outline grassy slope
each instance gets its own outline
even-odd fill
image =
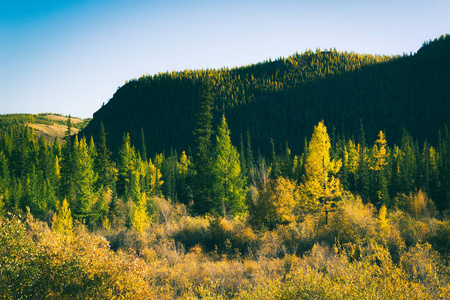
[[[68,117],[57,114],[46,113],[44,114],[14,114],[0,115],[0,131],[11,126],[22,125],[26,125],[34,129],[36,134],[44,137],[48,141],[53,142],[57,136],[61,143],[67,128],[66,123]],[[83,119],[75,117],[71,117],[72,127],[72,133],[76,134],[87,125],[90,119]]]

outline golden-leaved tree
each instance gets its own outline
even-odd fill
[[[322,209],[326,215],[326,223],[328,220],[328,212],[330,211],[333,201],[341,194],[342,190],[341,184],[336,175],[339,171],[342,165],[341,160],[331,160],[330,155],[330,148],[331,146],[330,139],[323,121],[320,121],[318,125],[314,127],[314,131],[311,140],[308,145],[308,154],[305,160],[305,173],[302,179],[301,189],[302,195],[302,201],[301,206],[308,210],[315,210]]]
[[[68,201],[65,198],[60,208],[59,205],[59,200],[56,205],[57,207],[57,213],[54,213],[52,221],[52,225],[53,229],[54,230],[70,237],[71,236],[73,235],[73,221]]]

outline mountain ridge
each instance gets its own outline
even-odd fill
[[[385,130],[389,141],[395,143],[400,139],[403,128],[409,131],[421,142],[427,140],[436,141],[439,129],[450,122],[447,111],[449,111],[450,87],[446,79],[450,78],[450,61],[446,53],[450,52],[450,37],[446,35],[424,44],[414,55],[392,56],[381,56],[332,51],[312,51],[232,69],[204,70],[163,73],[131,80],[117,90],[112,99],[94,114],[94,118],[82,132],[85,136],[96,135],[101,122],[105,125],[110,147],[115,153],[121,143],[123,133],[129,132],[134,145],[139,145],[141,127],[145,133],[146,147],[153,153],[188,150],[193,146],[193,133],[200,100],[200,92],[205,76],[210,76],[214,101],[215,125],[220,115],[225,114],[231,130],[233,143],[237,146],[241,137],[249,131],[254,148],[266,156],[273,150],[269,140],[273,139],[277,149],[288,143],[295,154],[301,151],[305,137],[310,135],[313,125],[324,118],[328,128],[336,128],[336,134],[343,136],[358,136],[361,120],[369,138],[374,139],[379,130]]]

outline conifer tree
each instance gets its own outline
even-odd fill
[[[148,161],[147,160],[147,153],[145,139],[144,131],[142,127],[141,128],[140,138],[141,140],[141,157],[144,162]]]
[[[64,199],[61,207],[59,207],[59,202],[57,202],[57,213],[54,213],[52,221],[52,226],[53,230],[61,233],[69,237],[73,236],[73,222],[71,212],[68,201]]]
[[[185,151],[183,151],[177,163],[177,194],[180,202],[187,204],[192,200],[192,185],[191,187],[192,179],[192,174],[193,170],[190,158],[186,155]]]
[[[214,179],[214,205],[213,210],[225,218],[242,213],[246,210],[245,201],[245,179],[242,175],[240,166],[239,155],[236,148],[231,143],[230,133],[224,114],[217,131],[216,142],[214,153],[213,169]]]
[[[211,186],[212,186],[212,150],[211,135],[213,134],[212,123],[213,116],[212,111],[214,101],[212,97],[212,89],[209,75],[207,73],[201,94],[201,102],[200,111],[197,117],[197,126],[194,131],[194,135],[196,138],[196,147],[194,155],[194,167],[195,171],[194,186],[193,209],[195,213],[201,215],[211,211],[213,207],[213,202]]]
[[[0,151],[0,194],[1,200],[0,200],[3,204],[5,209],[11,209],[12,207],[9,202],[10,198],[9,194],[10,186],[10,177],[9,170],[6,158],[2,151]]]
[[[147,207],[147,197],[144,192],[141,197],[137,203],[134,209],[132,218],[131,222],[132,228],[136,230],[138,233],[142,234],[147,226],[149,225],[149,221],[150,221],[148,214]]]
[[[90,156],[88,147],[86,143],[86,139],[84,137],[78,142],[77,138],[75,139],[73,155],[74,165],[74,180],[76,196],[75,216],[80,219],[88,217],[91,213],[91,209],[96,200],[96,195],[94,189],[94,185],[96,180],[96,176],[93,167],[93,158]]]
[[[95,158],[95,171],[97,175],[96,188],[98,191],[101,187],[105,188],[108,187],[112,189],[114,186],[114,170],[112,164],[110,160],[111,153],[107,146],[106,141],[106,134],[104,130],[104,126],[101,122],[100,126],[98,142],[96,145],[97,150],[97,154]]]
[[[388,160],[387,162],[388,155],[386,147],[386,142],[384,134],[382,131],[380,131],[376,143],[373,147],[373,161],[370,169],[374,172],[373,175],[374,181],[373,179],[374,188],[373,195],[375,204],[379,206],[384,205],[389,205],[389,196],[388,192],[386,167],[388,164]]]
[[[73,169],[72,147],[71,136],[72,124],[70,114],[67,120],[67,129],[65,134],[64,141],[63,145],[61,149],[60,172],[61,178],[60,180],[61,194],[64,198],[68,198],[70,202],[75,197],[73,174],[74,174]]]
[[[438,150],[439,155],[438,158],[439,179],[440,183],[440,192],[436,203],[438,207],[442,210],[450,208],[450,133],[446,125],[443,131],[439,131]]]
[[[309,198],[310,204],[306,205],[319,208],[325,212],[326,222],[328,218],[328,213],[332,206],[333,200],[339,196],[342,190],[342,188],[339,180],[336,176],[340,169],[342,164],[340,160],[336,161],[330,159],[330,139],[328,135],[323,120],[318,125],[314,127],[314,131],[308,147],[308,155],[305,161],[305,179],[302,185],[302,189],[305,195]]]
[[[247,129],[246,140],[246,159],[248,174],[250,180],[252,170],[254,169],[254,165],[255,163],[252,149],[251,142],[250,134],[248,130]]]
[[[240,147],[239,151],[241,170],[242,174],[247,178],[249,178],[249,172],[248,165],[246,159],[247,158],[246,156],[243,139],[242,133],[241,132],[240,139]]]
[[[356,189],[358,193],[359,193],[363,200],[367,200],[369,196],[369,181],[370,183],[369,174],[369,163],[368,150],[366,145],[364,129],[361,121],[359,141],[357,148],[358,156],[358,163],[356,177]]]
[[[118,166],[118,179],[116,184],[117,188],[118,196],[122,197],[126,200],[128,199],[131,185],[131,180],[133,168],[134,163],[136,159],[136,154],[134,149],[131,145],[130,137],[129,134],[124,134],[121,148],[119,149]]]
[[[151,196],[158,196],[158,197],[162,196],[161,191],[161,186],[162,186],[164,182],[162,179],[162,175],[161,171],[157,166],[156,164],[153,164],[151,159],[150,158],[148,162],[146,165],[147,170],[146,171],[146,176],[149,178],[145,181],[149,183],[148,184],[147,190]],[[156,158],[155,161],[157,160]]]

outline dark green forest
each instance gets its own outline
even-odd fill
[[[241,135],[245,136],[248,130],[252,139],[253,150],[267,156],[272,152],[270,140],[273,139],[277,151],[288,142],[294,153],[300,153],[304,147],[303,142],[312,132],[312,124],[316,124],[321,120],[326,120],[331,135],[340,135],[347,138],[358,137],[361,120],[368,140],[376,139],[379,130],[383,130],[389,137],[389,143],[400,143],[404,128],[421,144],[426,140],[435,144],[438,138],[438,130],[449,123],[449,107],[450,37],[442,36],[438,39],[425,43],[416,53],[399,56],[374,56],[320,49],[243,67],[230,69],[173,72],[146,76],[129,81],[117,91],[109,102],[94,114],[93,120],[83,132],[86,137],[97,133],[101,122],[109,135],[108,144],[113,153],[117,153],[123,134],[128,132],[133,143],[138,145],[142,127],[146,137],[146,148],[153,153],[189,150],[193,147],[193,132],[196,124],[195,117],[200,105],[200,93],[205,76],[209,76],[214,102],[213,108],[215,117],[214,124],[218,124],[224,112],[231,130],[233,144],[239,144]]]
[[[47,141],[25,125],[32,116],[6,117],[0,131],[0,292],[7,299],[275,299],[379,299],[448,299],[450,294],[450,133],[447,127],[450,95],[448,59],[450,40],[448,35],[426,43],[416,54],[397,57],[363,55],[318,50],[236,69],[175,72],[142,77],[124,84],[78,135],[73,135],[73,125],[69,116],[63,143]]]

